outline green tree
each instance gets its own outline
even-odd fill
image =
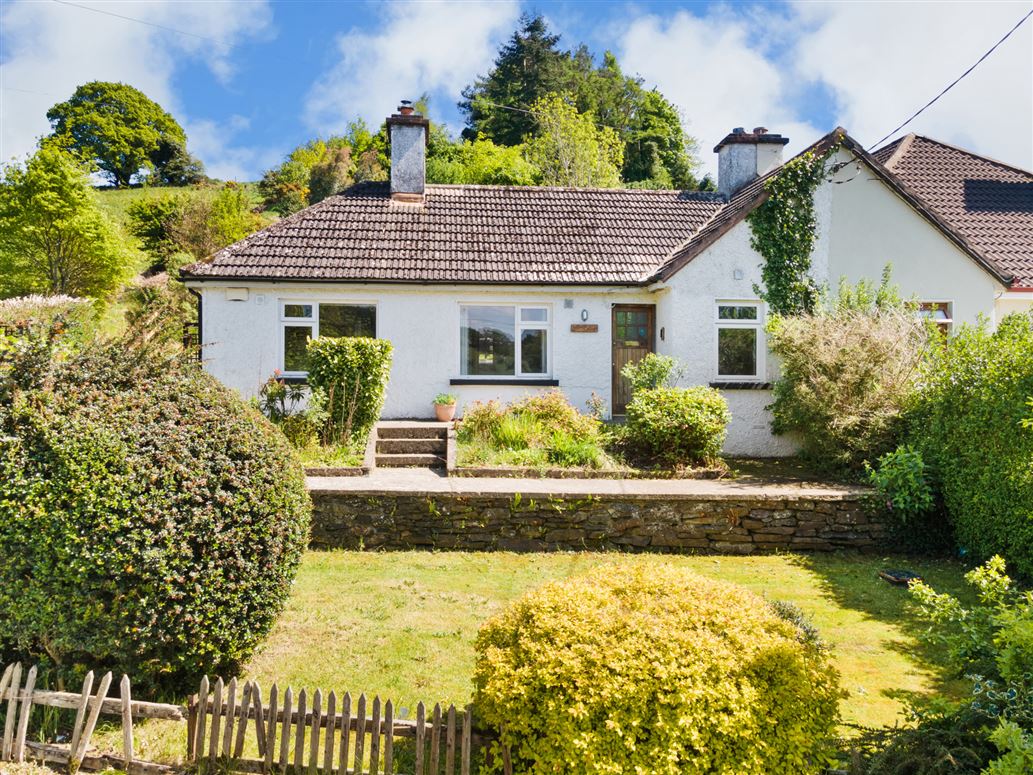
[[[352,144],[348,137],[334,136],[326,139],[317,138],[301,145],[292,150],[280,166],[267,171],[259,185],[265,207],[285,216],[317,202],[335,193],[352,182],[355,169],[352,159]]]
[[[252,202],[246,190],[238,184],[229,181],[213,196],[201,196],[190,199],[172,228],[172,237],[181,250],[190,254],[197,260],[203,259],[220,249],[242,239],[258,230],[262,225],[261,218],[252,211]]]
[[[546,185],[585,187],[617,187],[621,185],[620,171],[623,161],[623,147],[617,134],[609,127],[597,128],[591,114],[582,114],[561,95],[551,95],[535,102],[532,108],[536,121],[536,134],[527,140],[525,153],[528,160],[541,171],[541,182]]]
[[[104,298],[119,286],[130,270],[128,253],[117,229],[99,209],[86,170],[74,157],[57,147],[44,146],[22,166],[15,164],[5,166],[0,181],[0,293],[7,296],[35,293],[63,294]]]
[[[463,135],[471,140],[481,136],[503,145],[512,146],[519,145],[525,136],[535,131],[535,119],[527,110],[534,103],[549,93],[561,91],[569,85],[569,55],[556,48],[560,37],[551,33],[543,16],[525,16],[521,18],[520,27],[500,51],[491,71],[463,90],[463,100],[458,105],[467,115],[467,127]]]
[[[541,174],[537,167],[525,158],[523,145],[510,147],[498,145],[487,139],[478,139],[472,142],[464,139],[438,149],[434,155],[427,155],[427,182],[438,183],[493,185],[535,185]]]
[[[155,151],[151,154],[150,159],[155,169],[157,181],[164,185],[173,186],[185,186],[204,182],[207,178],[205,174],[204,165],[199,159],[188,152],[185,144],[175,140],[163,140]]]
[[[129,232],[140,240],[144,250],[153,257],[156,265],[164,265],[165,260],[181,249],[174,238],[174,229],[181,218],[187,203],[187,198],[179,194],[163,194],[162,196],[138,200],[132,203],[127,209]]]
[[[69,100],[55,105],[46,113],[54,131],[47,141],[75,151],[84,161],[95,163],[118,186],[126,186],[141,169],[155,169],[154,157],[161,158],[162,143],[186,145],[185,131],[168,112],[136,88],[122,83],[95,81],[79,86]]]
[[[693,173],[699,162],[695,158],[696,141],[685,133],[677,108],[657,91],[642,91],[638,106],[628,125],[625,136],[624,164],[622,175],[624,181],[644,187],[688,189],[697,189],[701,185]]]

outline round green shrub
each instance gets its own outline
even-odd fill
[[[87,668],[125,671],[138,683],[173,692],[194,685],[200,674],[231,674],[246,661],[268,632],[286,599],[307,540],[310,508],[302,471],[285,439],[259,413],[192,363],[109,343],[53,364],[33,388],[13,390],[0,407],[0,626],[1,656],[41,662],[53,674],[75,681]]]
[[[838,676],[826,651],[805,632],[779,616],[766,601],[738,586],[708,579],[670,565],[605,566],[583,577],[548,584],[526,595],[483,625],[476,642],[475,711],[486,724],[504,725],[503,742],[511,747],[515,772],[607,775],[636,772],[657,775],[684,773],[812,773],[824,769],[823,754],[837,726]]]
[[[702,386],[687,388],[664,387],[637,391],[626,408],[628,438],[632,443],[645,449],[657,457],[674,463],[691,464],[713,461],[719,457],[731,416],[726,401],[716,389]]]

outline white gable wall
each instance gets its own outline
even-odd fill
[[[995,315],[995,298],[1005,290],[999,281],[954,244],[864,166],[854,162],[841,169],[832,182],[822,186],[831,191],[831,224],[822,224],[829,234],[829,263],[826,277],[833,291],[842,276],[853,284],[863,277],[878,281],[885,264],[892,263],[892,280],[905,298],[915,296],[921,301],[951,302],[954,322],[976,323],[980,313],[993,323]],[[854,157],[841,151],[839,160],[846,161]]]

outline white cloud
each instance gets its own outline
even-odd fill
[[[192,120],[185,123],[184,127],[189,139],[191,151],[200,158],[210,160],[206,165],[206,173],[211,177],[226,180],[254,180],[259,171],[276,166],[282,159],[282,152],[277,149],[236,145],[232,142],[236,136],[250,128],[250,122],[245,116],[233,115],[224,121],[203,120]]]
[[[638,73],[683,109],[690,133],[700,140],[700,157],[708,171],[716,167],[712,146],[734,126],[762,125],[792,138],[786,153],[794,153],[840,123],[863,144],[873,143],[907,118],[968,67],[1020,19],[1029,4],[1012,2],[896,3],[819,3],[802,1],[782,10],[768,3],[742,8],[716,7],[701,17],[682,10],[669,16],[643,15],[628,23],[617,48],[626,71]],[[1029,21],[976,70],[905,130],[923,133],[1026,168],[1033,165],[1033,27]],[[833,116],[829,126],[814,126],[804,117],[815,113]],[[831,95],[831,104],[817,106],[812,103],[822,93]]]
[[[19,157],[31,152],[38,138],[50,130],[45,113],[54,103],[69,98],[77,85],[92,80],[122,81],[137,87],[176,116],[187,129],[192,148],[214,170],[224,164],[224,158],[211,153],[229,153],[229,147],[209,144],[207,150],[194,143],[190,125],[204,126],[205,121],[190,121],[172,85],[177,67],[191,60],[201,60],[223,83],[233,75],[232,50],[242,39],[268,33],[272,16],[266,3],[175,2],[171,0],[108,3],[90,0],[90,7],[203,36],[193,37],[64,4],[26,1],[5,3],[1,15],[4,55],[0,70],[0,159]]]
[[[648,88],[655,86],[682,110],[689,131],[699,142],[699,154],[705,170],[714,171],[717,158],[711,151],[715,144],[733,128],[762,126],[791,137],[789,152],[803,148],[815,139],[820,131],[798,116],[788,103],[792,82],[783,69],[768,58],[760,45],[752,40],[748,19],[719,9],[703,18],[682,10],[663,19],[654,15],[639,17],[630,24],[620,43],[619,56],[625,71],[642,75]]]
[[[500,42],[513,29],[520,10],[516,1],[470,3],[457,0],[443,0],[439,2],[395,3],[383,6],[383,17],[376,32],[354,29],[338,37],[337,43],[340,58],[336,65],[312,86],[306,104],[307,121],[322,133],[340,132],[348,120],[360,115],[374,126],[395,109],[401,98],[417,99],[423,92],[458,101],[463,87],[490,67]]]
[[[797,46],[799,71],[802,76],[825,81],[835,97],[839,122],[866,146],[880,139],[948,85],[1002,37],[1029,8],[1029,3],[1001,2],[970,3],[820,4],[801,3],[796,9],[804,26],[814,30],[802,37]],[[904,130],[926,134],[1026,168],[1033,168],[1033,24],[1029,20],[981,65]]]

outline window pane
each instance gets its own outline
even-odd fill
[[[718,374],[722,376],[757,376],[757,328],[719,328],[718,333]]]
[[[324,337],[376,337],[376,306],[354,305],[321,304],[319,312],[319,336]]]
[[[527,329],[521,332],[521,369],[524,374],[547,374],[547,332],[543,329]]]
[[[753,305],[719,305],[718,312],[719,319],[724,320],[757,320],[758,314],[758,307]]]
[[[298,371],[307,371],[307,360],[306,351],[307,343],[311,336],[311,326],[285,326],[284,331],[284,370],[289,372]]]
[[[523,308],[521,311],[521,322],[541,322],[543,323],[548,321],[548,310],[544,308]]]
[[[463,375],[515,375],[515,307],[471,306],[461,308],[461,342]]]
[[[313,306],[310,304],[285,304],[284,309],[284,317],[289,318],[311,318],[313,315]]]

